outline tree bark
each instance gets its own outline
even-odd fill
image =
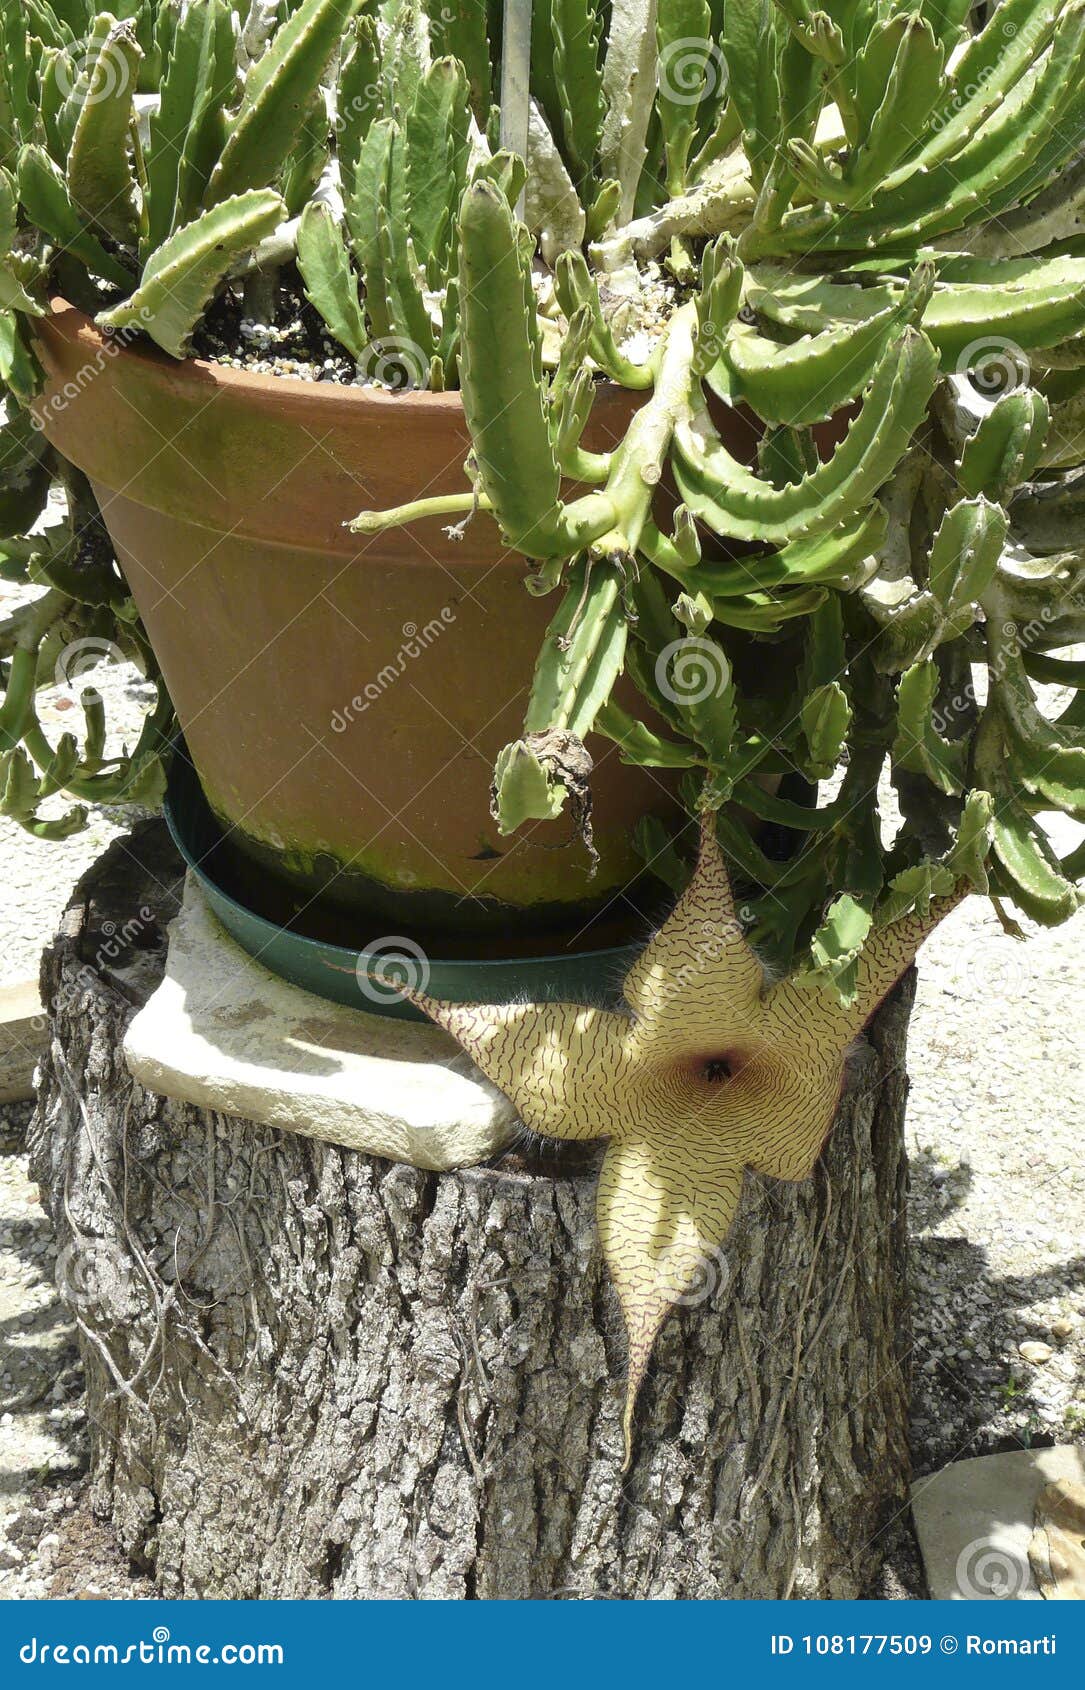
[[[42,970],[51,1035],[32,1135],[33,1164],[58,1230],[59,1280],[78,1322],[86,1367],[95,1503],[168,1597],[680,1598],[852,1597],[868,1586],[882,1561],[884,1529],[906,1503],[905,1040],[913,987],[909,976],[879,1013],[854,1059],[834,1132],[813,1179],[800,1187],[748,1179],[740,1214],[721,1257],[663,1330],[638,1411],[634,1467],[621,1475],[621,1324],[599,1257],[593,1218],[594,1153],[544,1162],[525,1146],[492,1165],[436,1175],[147,1094],[127,1074],[121,1049],[126,1023],[160,978],[182,867],[157,821],[115,844],[81,882]]]

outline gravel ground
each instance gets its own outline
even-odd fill
[[[153,1595],[149,1582],[131,1573],[108,1529],[92,1517],[86,1497],[87,1430],[82,1378],[72,1322],[56,1291],[56,1253],[51,1227],[41,1207],[37,1187],[28,1182],[22,1145],[31,1106],[10,1105],[0,1109],[0,1598],[84,1598]]]
[[[55,1288],[56,1261],[51,1228],[27,1175],[23,1144],[30,1105],[0,1105],[0,1597],[42,1598],[152,1595],[148,1582],[131,1574],[107,1528],[93,1518],[86,1499],[87,1434],[82,1380],[71,1319]],[[131,822],[132,811],[95,809],[84,832],[62,842],[40,841],[0,816],[0,986],[36,978],[41,949],[57,925],[76,879]],[[38,694],[39,717],[54,743],[63,731],[82,732],[79,689],[91,679],[103,698],[109,732],[107,750],[134,743],[153,691],[130,664],[101,664],[88,676]],[[25,589],[0,581],[0,620],[28,597]],[[62,807],[53,801],[46,814]]]
[[[1004,934],[990,906],[974,897],[949,918],[924,949],[910,1043],[911,1095],[907,1127],[912,1161],[911,1224],[914,1248],[913,1447],[917,1472],[927,1472],[961,1456],[1085,1438],[1085,1172],[1080,1153],[1085,1097],[1078,1031],[1085,1021],[1085,916],[1019,944]],[[151,1595],[149,1583],[125,1565],[105,1528],[92,1517],[85,1495],[87,1433],[73,1327],[55,1288],[55,1251],[21,1148],[28,1108],[0,1106],[0,1597]],[[0,818],[0,985],[30,978],[78,876],[124,825],[123,816],[98,812],[87,832],[65,843],[42,844]],[[149,692],[132,669],[117,667],[95,671],[113,735],[132,742]],[[902,1520],[882,1594],[922,1595],[911,1539]],[[50,732],[79,721],[74,689],[60,688],[46,697],[41,716]],[[16,590],[0,584],[0,617],[10,611]]]
[[[34,840],[16,823],[0,816],[0,859],[4,866],[0,900],[0,985],[12,985],[36,976],[41,947],[58,922],[75,879],[101,854],[109,842],[131,824],[132,811],[92,809],[87,830],[67,840],[54,842]],[[131,664],[99,664],[90,675],[80,675],[73,685],[62,685],[39,692],[37,703],[42,726],[55,744],[65,730],[82,735],[83,719],[78,700],[81,688],[91,682],[103,699],[108,731],[107,752],[135,743],[154,690]],[[0,621],[31,596],[24,587],[0,581]],[[66,805],[56,799],[43,807],[45,814],[59,813]]]
[[[1085,1020],[1085,913],[1022,944],[1006,937],[989,906],[975,898],[952,915],[923,951],[919,998],[910,1036],[912,1090],[909,1108],[915,1326],[914,1448],[920,1472],[936,1468],[959,1456],[1053,1441],[1085,1441],[1085,1172],[1080,1149],[1085,1113],[1085,1071],[1081,1063],[1080,1030]]]

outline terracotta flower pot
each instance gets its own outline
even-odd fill
[[[497,750],[520,731],[536,655],[557,600],[532,598],[524,588],[525,561],[505,549],[493,520],[479,514],[454,543],[437,520],[366,539],[343,526],[360,509],[463,488],[469,437],[457,394],[395,394],[251,374],[106,339],[86,316],[59,300],[37,327],[38,347],[49,381],[36,409],[49,440],[89,477],[164,675],[206,796],[239,858],[245,884],[285,918],[329,919],[356,941],[392,931],[475,945],[489,933],[510,949],[573,934],[588,947],[619,938],[633,916],[623,894],[638,878],[633,826],[644,813],[678,814],[670,783],[622,765],[611,743],[593,738],[597,873],[565,819],[501,839],[489,814],[488,791]],[[596,448],[622,436],[635,397],[607,388],[596,405]]]

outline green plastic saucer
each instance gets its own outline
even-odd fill
[[[245,887],[244,900],[239,895],[239,870],[221,826],[209,808],[183,744],[174,745],[164,809],[171,836],[222,925],[243,950],[277,976],[319,996],[370,1013],[423,1021],[424,1016],[401,997],[390,980],[409,981],[439,999],[455,1002],[569,1001],[612,1005],[619,1000],[621,983],[639,947],[633,944],[593,950],[500,959],[429,957],[424,944],[408,935],[384,935],[357,949],[308,936],[303,930],[304,912],[286,927],[252,906],[248,897],[261,889]]]

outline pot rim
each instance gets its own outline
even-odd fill
[[[436,393],[426,388],[414,388],[399,392],[335,382],[308,381],[298,377],[245,370],[197,356],[175,359],[138,330],[131,339],[122,339],[123,330],[113,334],[99,327],[94,318],[57,293],[49,297],[48,317],[54,320],[65,317],[76,323],[79,338],[93,343],[99,349],[115,348],[160,369],[171,371],[194,370],[201,378],[224,390],[242,390],[269,395],[293,388],[309,393],[320,392],[326,400],[370,408],[377,414],[389,408],[464,414],[459,388]]]
[[[450,552],[443,514],[429,514],[372,535],[350,529],[360,505],[385,510],[409,504],[427,495],[465,495],[471,487],[463,468],[472,443],[461,392],[392,391],[238,369],[203,358],[175,359],[147,340],[139,326],[109,334],[58,292],[31,328],[47,375],[45,390],[30,403],[48,439],[113,499],[143,506],[192,526],[302,553],[425,564]],[[492,513],[479,511],[446,563],[453,574],[526,564],[525,555],[509,545]],[[591,445],[617,448],[643,396],[605,378],[596,386]],[[81,421],[63,417],[68,405],[101,375],[104,395]],[[153,450],[145,451],[142,427],[128,417],[121,428],[109,426],[117,391],[128,407],[154,429]],[[224,412],[225,422],[209,433],[201,418],[211,409]],[[363,482],[352,469],[363,452],[370,467]],[[567,479],[567,497],[586,489]],[[183,449],[178,440],[191,427],[191,443]],[[226,481],[219,479],[219,460],[227,463]],[[129,456],[117,456],[122,438]]]

